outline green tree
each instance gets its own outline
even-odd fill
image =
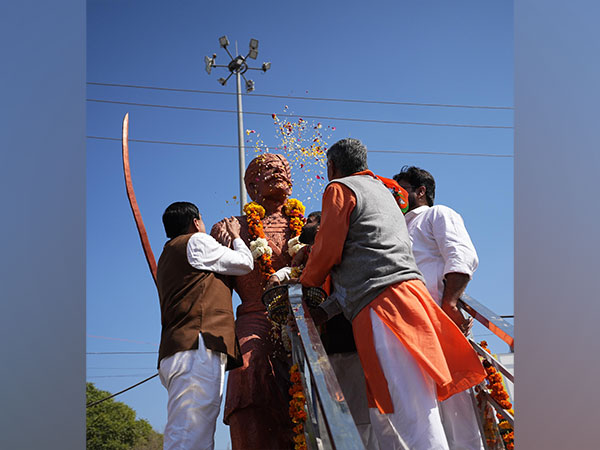
[[[157,450],[162,448],[162,434],[156,432],[146,420],[142,419],[136,420],[136,412],[124,403],[111,399],[86,409],[86,428],[87,450]],[[86,386],[86,403],[90,403],[109,396],[109,392],[97,389],[93,384],[88,382]]]

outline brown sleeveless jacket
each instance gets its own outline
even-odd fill
[[[196,269],[189,264],[187,257],[187,245],[192,234],[185,234],[169,240],[165,245],[157,265],[157,282],[160,302],[162,330],[158,361],[179,352],[198,348],[198,336],[201,332],[206,348],[227,354],[227,370],[241,366],[241,359],[238,341],[235,335],[235,328],[232,304],[231,288],[225,283],[226,277],[215,273]]]

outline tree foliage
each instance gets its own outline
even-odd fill
[[[136,412],[124,403],[110,399],[97,405],[87,408],[86,415],[86,428],[87,450],[147,450],[162,449],[163,435],[156,432],[146,420],[142,419],[136,420]],[[109,392],[97,389],[93,384],[88,382],[86,386],[86,403],[90,403],[109,396]]]

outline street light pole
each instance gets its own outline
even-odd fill
[[[238,133],[239,166],[240,192],[240,214],[243,214],[243,207],[247,201],[246,190],[244,181],[245,163],[244,129],[243,124],[242,98],[241,87],[241,75],[239,71],[236,74],[237,105]]]
[[[228,50],[229,41],[226,36],[222,36],[219,40],[220,45],[227,53],[231,59],[228,65],[216,65],[215,60],[217,55],[213,53],[212,57],[205,56],[205,67],[208,74],[210,74],[213,67],[224,67],[228,69],[230,73],[227,78],[219,78],[219,82],[224,86],[231,76],[235,73],[236,77],[236,87],[238,130],[239,170],[240,194],[240,213],[243,214],[243,207],[247,201],[246,191],[244,182],[245,162],[244,130],[243,123],[242,98],[241,87],[241,78],[244,78],[247,92],[252,92],[254,89],[254,81],[246,79],[244,74],[248,70],[259,70],[265,72],[271,68],[271,62],[263,63],[261,68],[252,68],[247,65],[247,58],[256,59],[258,52],[258,40],[251,39],[249,45],[249,53],[245,56],[238,55],[234,58]],[[236,44],[236,54],[237,52],[237,42]]]

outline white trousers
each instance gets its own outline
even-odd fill
[[[206,349],[201,333],[199,339],[199,348],[195,350],[181,351],[160,361],[159,374],[162,383],[168,391],[168,418],[164,433],[164,450],[212,450],[214,446],[214,435],[216,427],[216,422],[220,409],[224,383],[226,355]]]
[[[379,450],[378,442],[371,425],[366,390],[365,379],[363,369],[357,352],[329,354],[328,356],[349,408],[366,450]]]
[[[439,404],[442,421],[448,442],[451,450],[485,450],[483,445],[470,390],[466,390],[452,396]]]
[[[376,353],[386,379],[395,412],[388,414],[381,414],[377,408],[370,408],[371,423],[379,442],[379,448],[387,450],[449,450],[438,407],[435,383],[431,377],[422,370],[413,357],[395,335],[381,320],[373,310],[370,311]]]

